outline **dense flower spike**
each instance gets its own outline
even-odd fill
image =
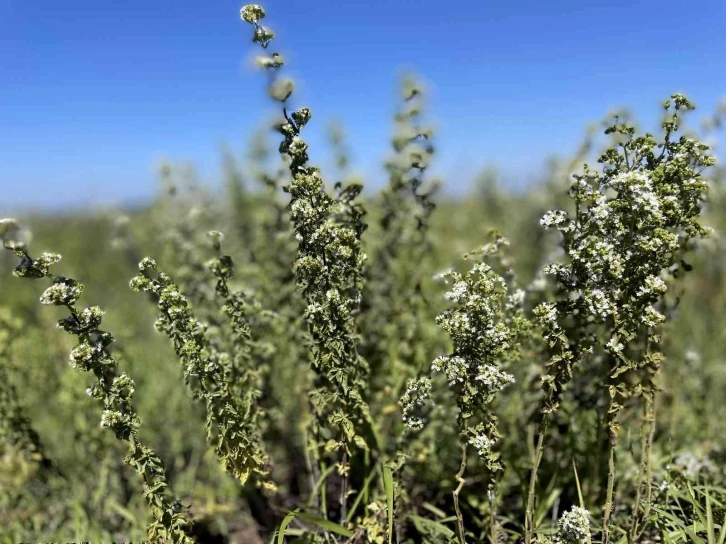
[[[370,379],[374,401],[387,404],[391,395],[400,396],[404,377],[413,378],[425,371],[429,356],[425,339],[431,336],[429,322],[419,317],[426,314],[429,306],[423,296],[424,275],[422,269],[433,254],[433,241],[429,230],[431,215],[436,207],[430,198],[437,185],[424,189],[425,173],[434,155],[433,130],[423,125],[425,94],[420,83],[409,74],[401,82],[401,102],[395,116],[395,127],[392,141],[393,155],[387,159],[385,166],[388,173],[388,184],[381,192],[380,200],[381,212],[379,223],[380,238],[372,254],[372,263],[366,271],[366,292],[361,313],[362,351],[372,364]]]
[[[152,279],[151,274],[158,269],[156,262],[150,258],[146,258],[139,263],[139,274],[131,280],[130,285],[133,290],[151,293],[157,298],[159,317],[155,324],[156,329],[169,337],[182,363],[185,378],[192,387],[195,397],[203,399],[207,408],[206,429],[209,440],[215,444],[217,455],[231,473],[243,483],[252,475],[264,480],[267,475],[267,456],[262,449],[257,424],[257,410],[251,399],[240,399],[235,397],[230,389],[230,372],[229,355],[216,349],[205,335],[205,325],[193,316],[191,308],[186,298],[168,275],[160,271]],[[215,260],[210,266],[219,279],[217,291],[225,297],[229,294],[226,281],[232,274],[232,261],[227,257]],[[234,303],[229,310],[235,320],[238,335],[244,335],[242,317]],[[220,244],[220,233],[214,232],[212,237]]]
[[[60,261],[61,255],[45,253],[38,259],[31,258],[24,246],[6,241],[5,246],[19,256],[21,261],[14,272],[18,277],[37,278],[48,277],[53,278],[53,284],[42,294],[41,303],[67,307],[70,313],[68,317],[58,322],[58,326],[78,338],[78,345],[71,351],[70,360],[71,367],[86,372],[92,372],[98,381],[89,389],[90,395],[102,402],[104,407],[100,425],[112,430],[118,439],[129,443],[129,452],[124,461],[142,476],[144,483],[144,495],[150,507],[154,520],[148,527],[148,536],[154,542],[193,542],[189,536],[190,520],[181,510],[179,503],[168,498],[168,486],[162,461],[150,448],[142,443],[137,436],[140,422],[133,405],[134,382],[125,374],[117,375],[117,364],[108,347],[115,340],[109,333],[99,329],[103,312],[98,306],[79,310],[74,306],[83,291],[83,285],[73,279],[53,275],[50,271],[50,266]]]
[[[503,388],[514,381],[514,377],[500,368],[517,355],[518,346],[522,333],[529,328],[521,307],[523,297],[518,290],[509,297],[507,282],[485,262],[478,262],[464,276],[453,270],[442,274],[441,278],[451,285],[445,296],[453,304],[453,308],[443,311],[437,318],[437,324],[449,334],[453,344],[452,354],[437,357],[432,363],[431,370],[444,375],[455,396],[458,409],[457,419],[462,451],[461,467],[457,479],[459,485],[453,494],[459,525],[459,541],[463,544],[465,540],[464,524],[458,505],[458,495],[464,484],[464,475],[467,463],[467,447],[473,447],[490,473],[489,495],[493,496],[495,482],[494,474],[502,468],[494,447],[500,437],[496,417],[490,404]],[[410,411],[412,391],[416,391],[421,396],[426,397],[431,384],[426,381],[421,382],[411,381],[404,402],[404,413]],[[491,248],[496,255],[502,246],[508,243],[500,236],[491,247],[484,247],[482,252],[491,256]],[[408,417],[408,426],[421,427],[417,419]]]
[[[443,373],[456,394],[459,411],[457,418],[461,433],[478,444],[494,443],[498,437],[495,418],[488,407],[498,392],[514,381],[513,376],[501,370],[500,366],[516,353],[518,338],[527,325],[519,306],[512,311],[507,309],[507,284],[487,263],[479,262],[465,276],[453,271],[444,274],[443,279],[451,283],[451,289],[444,295],[456,306],[439,314],[437,322],[450,336],[454,345],[452,354],[436,357],[431,366],[432,371]],[[501,467],[495,456],[487,454],[482,456],[487,467],[494,472]],[[486,452],[490,448],[480,448]]]
[[[299,245],[297,258],[294,267],[299,288],[305,296],[307,304],[305,315],[313,342],[313,368],[316,374],[316,387],[310,397],[316,419],[314,433],[321,440],[325,428],[337,429],[334,439],[339,447],[349,451],[351,446],[367,447],[365,438],[370,418],[368,406],[362,394],[368,370],[367,365],[358,352],[355,317],[360,306],[362,281],[361,270],[366,257],[361,248],[360,237],[365,228],[362,218],[364,211],[354,200],[361,190],[360,185],[343,188],[334,198],[326,191],[319,170],[308,165],[307,143],[301,138],[301,132],[312,116],[310,108],[301,108],[289,114],[284,107],[283,118],[275,128],[284,137],[279,149],[288,159],[293,181],[283,189],[290,194],[290,216]],[[242,19],[254,25],[253,40],[266,49],[274,35],[257,23],[264,11],[255,6],[244,6]],[[284,104],[294,91],[294,83],[290,80],[273,78],[269,88],[270,95]],[[266,63],[265,69],[274,73],[280,65]]]

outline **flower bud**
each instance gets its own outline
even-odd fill
[[[311,118],[311,110],[308,108],[301,108],[294,112],[290,115],[300,129],[307,124]]]
[[[248,23],[253,24],[265,18],[265,12],[263,8],[259,5],[253,4],[243,6],[240,11],[240,15],[241,19]]]
[[[269,86],[268,91],[269,96],[275,100],[282,102],[286,101],[292,94],[295,88],[294,82],[290,79],[282,79],[274,82]]]
[[[0,238],[4,238],[8,235],[16,233],[20,229],[15,219],[9,218],[0,219]]]
[[[58,276],[50,287],[45,290],[40,299],[41,304],[61,306],[74,304],[83,292],[84,285],[75,280]]]
[[[284,61],[283,56],[277,53],[274,53],[270,56],[260,55],[255,58],[255,62],[257,66],[262,68],[269,69],[277,69],[284,65]]]
[[[253,42],[260,44],[263,48],[267,48],[269,44],[275,37],[274,33],[270,30],[264,27],[259,26],[255,28],[253,38]]]

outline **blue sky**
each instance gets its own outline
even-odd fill
[[[382,183],[381,159],[388,153],[400,69],[412,68],[430,85],[430,116],[439,132],[436,171],[444,176],[448,190],[460,192],[482,166],[495,163],[516,184],[526,183],[552,153],[571,153],[581,140],[586,125],[618,106],[630,106],[647,127],[657,120],[659,102],[674,91],[685,91],[706,114],[726,92],[726,1],[717,0],[688,3],[671,1],[569,0],[489,2],[485,1],[377,0],[269,0],[266,22],[279,36],[274,44],[288,59],[287,73],[299,83],[294,104],[311,106],[314,118],[306,132],[314,163],[329,164],[324,132],[328,121],[340,118],[347,130],[355,167],[375,185]],[[239,20],[240,1],[142,0],[109,1],[87,0],[0,0],[0,210],[34,207],[99,205],[148,198],[157,190],[153,166],[163,158],[194,162],[203,178],[213,182],[219,179],[219,148],[224,142],[241,151],[253,131],[276,111],[264,96],[264,77],[249,66],[255,49],[250,42],[251,28]]]

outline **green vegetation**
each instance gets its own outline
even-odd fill
[[[268,93],[280,107],[278,168],[271,172],[267,138],[259,134],[244,161],[224,152],[224,193],[214,195],[180,167],[161,167],[162,192],[147,208],[115,213],[0,220],[0,273],[0,541],[110,541],[281,543],[580,543],[726,543],[726,363],[721,315],[726,305],[726,247],[720,234],[726,226],[726,178],[703,139],[721,127],[721,111],[698,133],[685,124],[694,105],[680,93],[665,101],[660,133],[643,133],[620,115],[604,121],[601,139],[589,139],[572,162],[553,162],[545,182],[519,194],[497,186],[495,174],[486,172],[466,199],[440,199],[426,169],[435,155],[435,134],[426,125],[425,91],[413,76],[404,77],[387,166],[389,184],[373,195],[347,173],[347,150],[339,127],[330,132],[341,181],[329,182],[302,136],[313,110],[293,105],[295,84],[282,76],[284,57],[271,49],[275,34],[263,25],[264,9],[251,4],[240,11],[262,53],[257,63],[268,77]]]

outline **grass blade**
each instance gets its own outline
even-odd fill
[[[388,544],[392,544],[393,528],[393,519],[394,497],[394,486],[392,472],[390,468],[384,465],[383,470],[384,487],[386,495],[388,514]]]

